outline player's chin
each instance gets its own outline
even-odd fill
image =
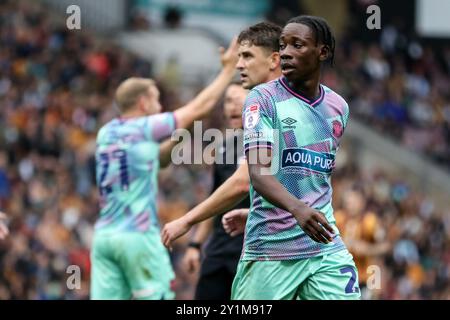
[[[241,78],[241,84],[243,88],[248,90],[253,88],[254,86],[251,81],[247,78]]]
[[[293,68],[285,68],[287,69],[282,69],[282,73],[284,77],[285,77],[289,80],[295,80],[298,76],[298,74],[297,69]]]

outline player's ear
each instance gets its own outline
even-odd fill
[[[270,56],[270,70],[273,71],[277,69],[280,65],[280,56],[279,52],[272,52]]]
[[[329,58],[331,53],[328,45],[321,45],[319,48],[319,60],[321,61],[325,61]]]
[[[146,103],[144,95],[140,95],[137,100],[136,103],[137,108],[141,111],[145,112],[147,111],[146,108]]]

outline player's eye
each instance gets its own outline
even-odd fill
[[[283,43],[280,43],[279,45],[279,49],[282,50],[287,46]]]
[[[296,42],[294,45],[294,48],[299,49],[304,45],[301,43]]]

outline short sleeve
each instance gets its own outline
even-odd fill
[[[270,105],[270,98],[264,96],[256,90],[252,90],[248,95],[245,102],[243,114],[244,142],[244,153],[253,148],[272,148],[274,142],[273,129],[273,120]]]
[[[345,101],[344,107],[343,118],[342,120],[344,129],[346,128],[348,123],[349,117],[349,107],[347,103]]]
[[[147,117],[146,126],[146,137],[151,140],[159,142],[171,136],[172,132],[176,129],[176,121],[175,116],[173,112],[166,112]]]

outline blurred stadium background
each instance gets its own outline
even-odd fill
[[[114,90],[121,80],[132,75],[156,78],[162,91],[162,104],[167,111],[182,105],[212,79],[219,69],[218,46],[227,44],[231,37],[250,24],[266,19],[283,25],[290,17],[305,13],[324,16],[335,30],[338,40],[336,66],[325,71],[323,82],[344,96],[350,103],[351,120],[339,157],[334,179],[334,208],[339,227],[358,265],[362,285],[371,275],[369,266],[378,266],[381,273],[381,288],[363,291],[364,299],[450,299],[450,22],[445,15],[450,11],[450,1],[442,0],[391,1],[383,0],[301,0],[297,1],[251,0],[95,0],[0,0],[0,209],[9,214],[11,235],[0,243],[0,299],[89,299],[90,244],[98,208],[94,172],[95,134],[99,127],[116,115],[111,102]],[[162,223],[180,216],[208,195],[211,187],[210,167],[204,165],[173,165],[161,172],[159,202]],[[192,299],[196,275],[189,275],[179,266],[189,235],[179,240],[171,255],[177,273],[176,290],[178,299]],[[81,290],[69,290],[66,285],[68,265],[80,265],[82,277]],[[81,30],[68,30],[66,9],[72,3],[81,8]],[[369,30],[365,23],[370,16],[365,9],[373,3],[381,8],[381,30]],[[218,111],[203,127],[222,127],[221,116]]]

